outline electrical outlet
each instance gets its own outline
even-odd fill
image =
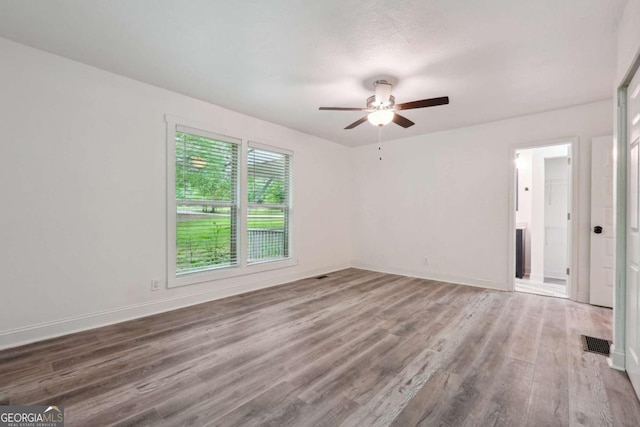
[[[157,291],[160,289],[161,279],[152,279],[151,282],[151,291]]]

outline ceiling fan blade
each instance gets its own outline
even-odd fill
[[[403,127],[403,128],[407,128],[413,126],[415,123],[405,117],[400,115],[396,113],[393,118],[392,121],[397,124]]]
[[[368,109],[367,108],[347,107],[320,107],[319,110],[323,110],[342,111],[368,111]]]
[[[365,116],[360,119],[352,123],[343,129],[347,130],[352,129],[367,121],[367,116]]]
[[[446,95],[445,97],[441,97],[408,102],[396,105],[396,110],[404,110],[421,108],[430,107],[449,104],[449,99]]]

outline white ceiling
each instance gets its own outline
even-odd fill
[[[615,24],[626,0],[409,0],[405,1],[373,0],[273,0],[269,1],[163,0],[0,0],[0,36],[227,108],[351,146],[377,142],[377,129],[367,123],[347,132],[343,127],[361,117],[362,113],[317,111],[319,106],[362,106],[372,91],[364,86],[376,76],[389,75],[399,79],[393,92],[398,102],[448,95],[452,103],[447,106],[408,111],[403,114],[418,124],[406,130],[393,124],[382,128],[384,141],[612,98],[615,60]]]

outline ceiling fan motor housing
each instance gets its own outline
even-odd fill
[[[367,109],[371,110],[371,111],[379,109],[390,109],[394,107],[395,103],[395,97],[391,95],[390,95],[388,100],[386,103],[382,104],[378,104],[376,101],[376,97],[372,96],[367,99],[366,106],[367,104]]]
[[[372,105],[376,108],[382,108],[390,106],[392,96],[391,95],[392,85],[385,80],[379,80],[374,83],[375,89],[374,104]],[[369,99],[367,103],[369,105]]]

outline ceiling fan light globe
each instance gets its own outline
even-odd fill
[[[383,126],[389,124],[393,120],[395,112],[391,110],[377,110],[368,114],[367,118],[370,123],[375,126]]]

